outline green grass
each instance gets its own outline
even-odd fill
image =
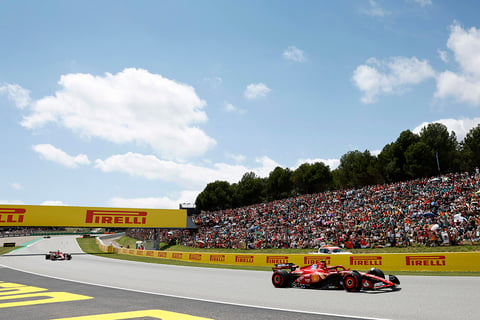
[[[22,248],[18,246],[16,247],[0,247],[0,255],[2,255],[17,249]]]
[[[185,261],[163,259],[129,255],[102,252],[98,247],[95,238],[78,238],[77,241],[84,252],[95,255],[116,259],[159,264],[188,266],[212,268],[232,269],[236,269],[260,271],[271,271],[271,267],[254,267],[197,263]],[[303,254],[313,251],[310,249],[279,249],[257,250],[216,249],[210,249],[194,248],[177,245],[166,246],[166,251],[189,252],[203,252],[236,253],[286,253],[290,254],[297,253]],[[362,252],[351,251],[355,253],[374,253],[429,252],[445,252],[444,248],[453,249],[448,252],[465,251],[480,251],[480,246],[473,246],[462,248],[462,246],[453,247],[411,248],[389,248],[367,249],[361,249]],[[393,271],[385,270],[385,273],[394,273],[398,275],[435,276],[480,276],[480,272],[427,272]],[[116,241],[124,247],[128,245],[132,248],[135,248],[136,239],[123,237]],[[455,250],[463,248],[467,250]]]

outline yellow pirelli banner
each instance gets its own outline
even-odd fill
[[[58,206],[9,205],[0,205],[0,226],[29,226],[40,227],[44,226],[53,227],[103,227],[138,228],[186,228],[187,220],[186,210],[176,209],[146,209],[124,208],[86,207]]]
[[[388,271],[460,271],[469,272],[480,271],[480,252],[407,254],[403,253],[395,254],[377,254],[373,255],[369,254],[353,254],[325,255],[311,254],[307,255],[297,254],[244,254],[189,252],[179,252],[148,250],[130,249],[120,248],[117,253],[157,258],[212,264],[273,267],[274,264],[287,263],[294,263],[300,266],[310,265],[324,260],[329,265],[342,265],[348,268],[360,270],[368,270],[373,267]]]

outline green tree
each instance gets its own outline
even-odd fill
[[[266,182],[266,192],[268,201],[275,200],[286,198],[292,195],[293,185],[291,179],[292,175],[292,171],[288,168],[284,169],[280,167],[276,167],[272,172],[270,172],[269,176]]]
[[[242,178],[238,183],[236,189],[236,196],[238,196],[238,201],[241,206],[249,205],[258,203],[262,202],[265,196],[265,179],[256,176],[254,172],[249,172],[244,174]]]
[[[423,164],[427,167],[429,163],[437,169],[432,174],[448,173],[457,171],[459,168],[459,163],[457,160],[459,156],[458,152],[459,148],[455,133],[453,131],[449,134],[446,126],[440,123],[432,123],[422,129],[419,135],[421,141],[428,145],[432,154],[427,163]],[[426,156],[424,160],[428,160]]]
[[[220,210],[232,207],[233,199],[233,194],[231,186],[228,181],[216,181],[208,184],[203,191],[196,197],[195,205],[198,210],[204,210],[211,211]]]
[[[333,178],[329,167],[321,162],[317,162],[312,164],[306,163],[301,165],[293,172],[292,176],[292,180],[298,193],[303,194],[308,194],[321,192],[329,189],[332,185]]]
[[[339,166],[336,170],[335,178],[337,178],[336,185],[342,188],[351,188],[377,184],[382,182],[382,176],[377,167],[377,158],[371,155],[367,149],[363,153],[357,150],[355,151],[351,151],[341,157]]]
[[[405,155],[406,150],[412,145],[420,140],[419,136],[413,133],[409,130],[404,130],[399,136],[395,142],[386,145],[378,157],[378,171],[380,171],[385,181],[389,183],[407,180],[410,177],[406,174],[405,167],[406,162]]]
[[[461,144],[462,162],[462,166],[461,170],[470,171],[476,167],[480,167],[480,124],[479,124],[468,132]]]
[[[424,142],[420,141],[409,147],[405,153],[406,162],[405,169],[407,174],[412,178],[418,178],[431,176],[435,175],[436,170],[435,163],[435,159],[431,147]]]

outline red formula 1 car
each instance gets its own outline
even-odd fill
[[[50,251],[45,257],[46,260],[53,260],[51,261],[60,260],[71,260],[72,258],[71,254],[62,252],[58,250],[56,251]]]
[[[389,288],[393,290],[397,290],[400,283],[397,277],[393,275],[389,275],[387,280],[383,272],[379,269],[373,268],[367,273],[357,271],[348,269],[340,265],[334,266],[327,266],[325,262],[318,263],[300,268],[293,263],[277,264],[273,268],[272,284],[277,288],[288,287],[317,288],[343,288],[349,292],[357,292],[361,290],[372,290],[385,289]]]

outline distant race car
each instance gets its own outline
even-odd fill
[[[58,250],[56,251],[50,251],[45,257],[46,260],[53,260],[51,261],[60,260],[71,260],[72,258],[71,254],[62,252]]]
[[[348,269],[340,265],[332,266],[327,266],[323,260],[321,263],[310,265],[300,268],[293,263],[277,264],[273,268],[272,282],[275,287],[279,288],[290,287],[313,288],[343,288],[349,292],[357,292],[361,290],[369,290],[388,289],[397,290],[400,283],[397,277],[393,275],[389,275],[387,280],[383,272],[379,269],[373,268],[367,273],[357,271]]]

